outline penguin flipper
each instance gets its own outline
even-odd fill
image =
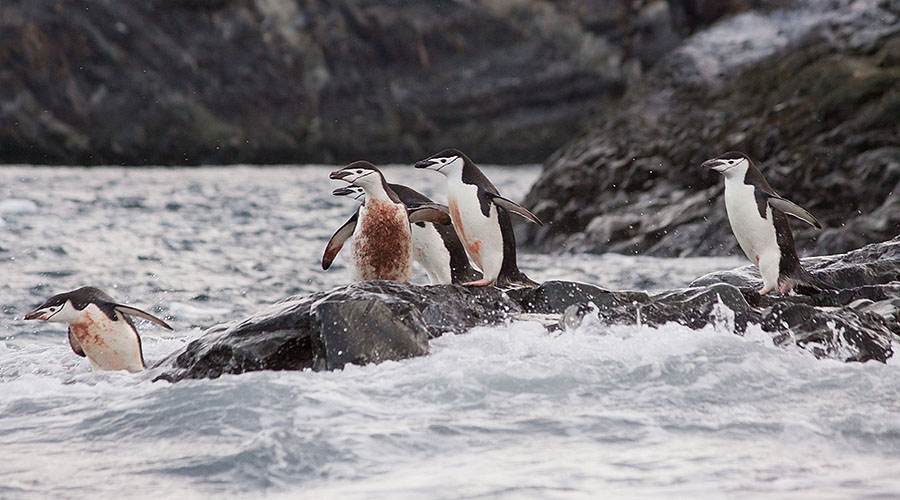
[[[354,233],[358,217],[358,211],[352,215],[332,236],[329,241],[324,252],[322,262],[322,268],[327,271],[348,238]]]
[[[87,357],[81,346],[77,338],[72,331],[71,327],[69,327],[68,332],[68,339],[71,347],[75,354],[82,357]]]
[[[491,194],[491,201],[498,206],[517,214],[543,227],[543,224],[541,220],[527,209],[516,203],[499,195]]]
[[[822,227],[818,220],[808,211],[796,204],[784,198],[776,196],[769,195],[768,202],[770,206],[807,223],[821,230]]]
[[[114,304],[114,309],[124,315],[129,315],[141,318],[158,324],[170,330],[174,329],[161,319],[146,312],[136,308],[120,304]]]
[[[422,203],[408,209],[408,215],[410,223],[423,222],[431,222],[446,225],[451,224],[451,221],[448,208],[443,205],[435,203]]]

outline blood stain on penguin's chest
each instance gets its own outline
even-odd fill
[[[454,198],[447,199],[451,220],[461,240],[466,246],[470,253],[476,254],[480,253],[482,244],[481,240],[476,240],[472,241],[467,234],[466,234],[460,213],[458,204]]]
[[[411,257],[409,220],[405,217],[405,208],[391,203],[371,201],[367,205],[359,223],[360,233],[354,240],[354,253],[361,267],[371,273],[366,279],[403,279],[398,273],[404,273]]]
[[[97,321],[88,314],[84,318],[76,322],[71,323],[71,328],[75,336],[82,346],[92,346],[98,348],[104,348],[108,346],[103,337],[106,332],[106,326]]]

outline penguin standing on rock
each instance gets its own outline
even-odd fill
[[[806,285],[821,291],[827,286],[803,268],[799,260],[786,215],[791,215],[817,228],[822,227],[818,220],[806,210],[794,203],[780,196],[773,190],[759,170],[748,156],[739,152],[730,152],[702,163],[703,167],[717,171],[725,177],[725,190],[724,195],[727,215],[734,234],[745,255],[758,267],[763,280],[763,288],[758,291],[762,296],[777,288],[782,295],[788,293],[797,285]]]
[[[463,246],[451,225],[420,222],[411,223],[411,236],[413,259],[422,266],[432,284],[460,284],[467,281],[477,280],[481,277],[480,273],[471,267]],[[414,209],[419,206],[435,204],[432,200],[415,190],[400,184],[388,183],[389,187],[395,192],[408,209]],[[335,189],[332,194],[336,196],[348,196],[358,200],[364,198],[366,192],[356,185]],[[358,212],[353,217],[354,222],[358,216]]]
[[[391,187],[387,184],[381,172],[369,162],[358,161],[330,174],[330,178],[345,181],[364,190],[365,200],[357,212],[330,238],[323,256],[323,269],[327,269],[346,241],[352,238],[351,251],[351,276],[353,281],[380,280],[409,281],[411,277],[412,252],[410,223],[425,221],[449,224],[450,220],[445,208],[433,203],[419,205],[408,209]]]
[[[173,329],[166,322],[142,310],[114,302],[113,298],[94,287],[84,287],[53,296],[25,316],[26,320],[42,320],[52,322],[68,323],[68,337],[70,345],[75,353],[89,359],[94,369],[101,370],[127,370],[131,372],[142,371],[145,367],[142,352],[141,341],[135,326],[128,316],[134,316],[154,322],[170,330]]]
[[[448,149],[416,163],[414,167],[434,170],[446,175],[448,190],[448,207],[454,228],[468,255],[483,274],[484,278],[463,284],[475,286],[518,284],[532,286],[537,285],[518,269],[516,259],[516,245],[509,212],[514,212],[537,224],[542,225],[541,221],[527,209],[499,195],[498,191],[476,165],[464,154],[458,150]]]

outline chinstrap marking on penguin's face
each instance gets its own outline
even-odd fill
[[[61,306],[51,306],[49,307],[35,310],[28,313],[24,316],[24,320],[39,320],[50,321],[51,318],[61,310]]]
[[[380,171],[374,165],[367,161],[363,160],[358,160],[330,174],[329,178],[337,180],[342,180],[354,185],[366,188],[374,186],[382,182],[382,176]]]
[[[331,173],[329,178],[337,180],[342,180],[355,185],[359,185],[365,177],[369,176],[375,173],[373,170],[349,169],[343,169]]]
[[[351,185],[346,187],[336,188],[332,193],[333,196],[347,196],[351,197],[356,200],[358,200],[366,194],[363,188],[355,185]]]
[[[449,171],[454,170],[461,169],[465,163],[465,157],[458,150],[448,149],[440,152],[430,157],[415,163],[415,168],[427,168],[449,176]]]
[[[735,171],[736,167],[738,169],[748,162],[745,158],[729,159],[731,158],[724,159],[718,158],[709,160],[708,160],[702,164],[702,167],[714,170],[724,175],[728,175]]]
[[[25,315],[24,319],[29,320],[41,320],[59,323],[67,323],[76,317],[80,312],[69,299],[60,299],[59,296],[54,296],[36,309]]]
[[[453,165],[459,158],[457,155],[452,157],[447,157],[435,158],[421,161],[416,163],[416,168],[428,168],[440,172],[446,167]]]

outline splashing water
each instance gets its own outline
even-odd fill
[[[21,320],[23,313],[54,293],[92,283],[121,300],[171,320],[174,333],[140,321],[145,356],[151,363],[180,348],[216,323],[239,319],[287,295],[328,289],[348,279],[342,254],[328,273],[317,266],[326,240],[354,208],[353,203],[331,197],[326,167],[240,168],[197,169],[86,169],[8,168],[0,171],[5,199],[0,250],[2,322],[0,352],[0,498],[192,498],[196,497],[371,498],[675,498],[689,496],[743,498],[807,498],[890,497],[900,490],[900,376],[896,362],[851,364],[817,359],[802,349],[774,347],[769,334],[752,324],[743,336],[734,335],[734,314],[721,303],[714,308],[711,325],[696,332],[678,324],[611,326],[594,317],[550,334],[537,322],[517,321],[435,339],[429,356],[329,372],[260,372],[173,384],[151,382],[157,370],[137,374],[92,372],[88,362],[70,352],[62,326]],[[683,286],[702,273],[743,264],[736,258],[660,259],[614,255],[526,255],[521,265],[534,279],[576,279],[614,288],[660,289]],[[516,170],[486,169],[504,195],[519,200],[538,171],[530,167]],[[385,173],[441,200],[441,178],[405,167],[390,167]]]

